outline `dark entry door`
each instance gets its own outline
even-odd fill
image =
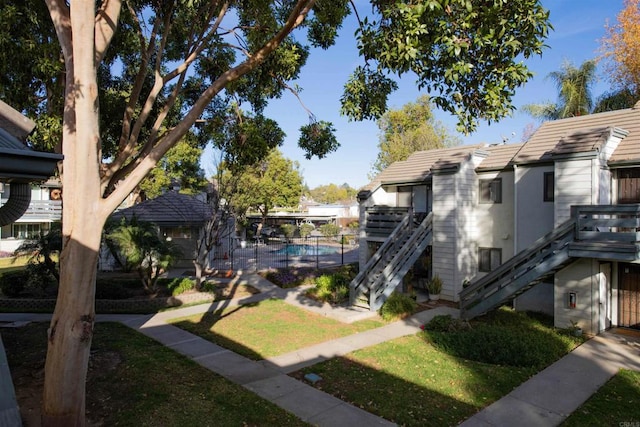
[[[618,324],[620,326],[640,329],[640,265],[632,264],[620,264],[620,275],[619,279],[620,286],[618,303],[619,307],[618,311],[619,315]]]

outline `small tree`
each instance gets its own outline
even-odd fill
[[[392,163],[405,160],[414,152],[457,146],[460,142],[459,138],[453,136],[443,124],[435,119],[431,107],[431,103],[428,96],[423,95],[414,103],[408,103],[400,109],[387,111],[377,122],[381,132],[378,147],[379,151],[375,162],[372,167],[371,179],[384,170]]]
[[[154,294],[157,290],[157,280],[162,272],[166,271],[180,254],[179,248],[170,241],[162,239],[155,224],[144,221],[139,221],[134,217],[129,222],[125,221],[110,233],[109,238],[115,242],[129,265],[133,267],[138,273],[146,292]]]
[[[234,212],[240,216],[244,216],[248,208],[254,208],[261,213],[263,227],[270,211],[276,206],[284,207],[297,206],[302,192],[302,179],[298,163],[284,157],[278,149],[273,149],[265,159],[245,168],[239,175],[236,186],[233,190],[231,202]]]

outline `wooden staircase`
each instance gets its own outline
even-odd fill
[[[537,240],[531,247],[521,252],[490,273],[474,281],[460,293],[460,316],[469,319],[485,313],[510,301],[551,276],[578,258],[590,258],[614,261],[632,262],[640,259],[640,205],[587,205],[571,207],[571,218],[546,235]]]
[[[474,281],[460,293],[460,314],[462,318],[469,319],[487,312],[492,309],[509,302],[535,285],[543,281],[573,261],[573,259],[569,254],[569,244],[574,240],[575,220],[570,219],[546,235],[537,240],[530,248],[521,252],[501,265],[490,273]]]
[[[373,311],[378,310],[387,298],[401,282],[408,271],[431,242],[432,236],[432,220],[433,214],[429,213],[418,225],[414,227],[412,215],[406,214],[402,220],[393,231],[350,284],[350,304],[367,308]]]

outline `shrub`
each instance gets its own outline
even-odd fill
[[[25,270],[18,270],[16,271],[10,271],[5,273],[0,276],[0,292],[7,297],[18,297],[24,290],[28,280],[29,273]]]
[[[443,285],[442,281],[438,275],[436,275],[428,282],[427,287],[427,289],[430,294],[436,295],[441,293]]]
[[[215,293],[217,290],[217,286],[215,282],[205,281],[207,282],[202,283],[201,288],[202,292]]]
[[[349,292],[349,276],[342,272],[337,272],[332,274],[323,274],[315,280],[315,287],[309,290],[308,294],[313,297],[322,301],[334,303],[339,303],[344,301],[348,298]]]
[[[285,237],[290,238],[292,238],[294,234],[296,228],[294,225],[290,224],[284,224],[280,227]]]
[[[188,278],[183,278],[181,279],[175,279],[170,282],[167,286],[168,290],[170,291],[172,296],[176,296],[188,291],[194,289],[195,285],[194,281]]]
[[[304,238],[305,237],[309,236],[311,232],[316,228],[313,224],[306,223],[304,223],[300,225],[299,230],[300,236]]]
[[[465,330],[471,328],[468,322],[459,319],[455,319],[450,315],[437,315],[429,322],[424,326],[424,330],[439,332],[451,332]]]
[[[319,230],[323,236],[328,237],[334,236],[338,234],[340,230],[339,226],[335,224],[327,223],[329,224],[324,224],[319,227]]]
[[[349,244],[349,241],[354,237],[351,235],[344,235],[344,234],[340,236],[340,243],[345,245]]]
[[[412,315],[415,311],[418,303],[409,296],[405,294],[397,292],[393,292],[387,299],[378,312],[385,321],[400,319]]]
[[[127,290],[121,281],[97,280],[96,283],[96,299],[111,299],[115,300],[126,299],[132,296],[131,291]]]
[[[425,326],[425,334],[428,340],[441,350],[455,356],[491,364],[541,369],[570,351],[580,342],[580,338],[570,337],[555,330],[549,324],[548,319],[542,320],[540,315],[531,316],[511,310],[501,309],[472,323],[471,327],[459,327],[462,323],[458,321],[438,316]]]
[[[27,281],[25,285],[25,289],[32,297],[41,297],[54,296],[56,292],[58,282],[56,278],[52,275],[51,270],[48,266],[43,263],[32,263],[27,265],[25,270],[27,274]]]

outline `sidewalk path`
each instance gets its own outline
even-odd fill
[[[260,361],[253,361],[167,323],[169,319],[212,311],[272,298],[278,298],[307,310],[348,323],[375,315],[369,311],[347,307],[333,307],[304,297],[304,288],[281,289],[256,274],[248,274],[230,280],[256,287],[261,292],[249,297],[204,304],[148,315],[97,315],[97,321],[117,321],[137,330],[195,361],[210,370],[250,390],[313,425],[332,427],[360,425],[373,426],[390,426],[394,424],[334,397],[287,375],[295,370],[392,339],[417,333],[422,325],[438,314],[457,316],[458,310],[446,306],[420,312],[407,319],[389,324],[382,327],[326,342]],[[592,339],[515,389],[506,396],[465,421],[462,425],[468,427],[501,426],[517,424],[521,426],[556,426],[586,400],[621,368],[640,371],[640,339],[606,332]],[[0,322],[10,322],[47,321],[51,315],[0,313]]]
[[[246,388],[297,416],[304,421],[320,426],[391,426],[395,424],[347,403],[298,380],[291,378],[287,374],[303,367],[385,341],[418,332],[421,325],[437,314],[457,314],[457,310],[446,307],[421,312],[410,318],[375,329],[312,346],[287,354],[261,361],[253,361],[167,323],[169,319],[200,313],[271,298],[278,298],[307,310],[346,322],[351,322],[376,315],[368,311],[346,307],[335,308],[304,297],[304,288],[280,289],[256,274],[242,277],[241,282],[258,288],[262,293],[238,300],[223,301],[164,312],[151,316],[137,316],[119,320],[124,324],[133,328],[184,355],[210,370]]]
[[[510,393],[470,418],[460,425],[466,427],[502,426],[517,425],[523,427],[556,426],[560,424],[621,369],[640,371],[640,338],[608,332],[604,332],[586,342],[564,357],[519,386]]]

